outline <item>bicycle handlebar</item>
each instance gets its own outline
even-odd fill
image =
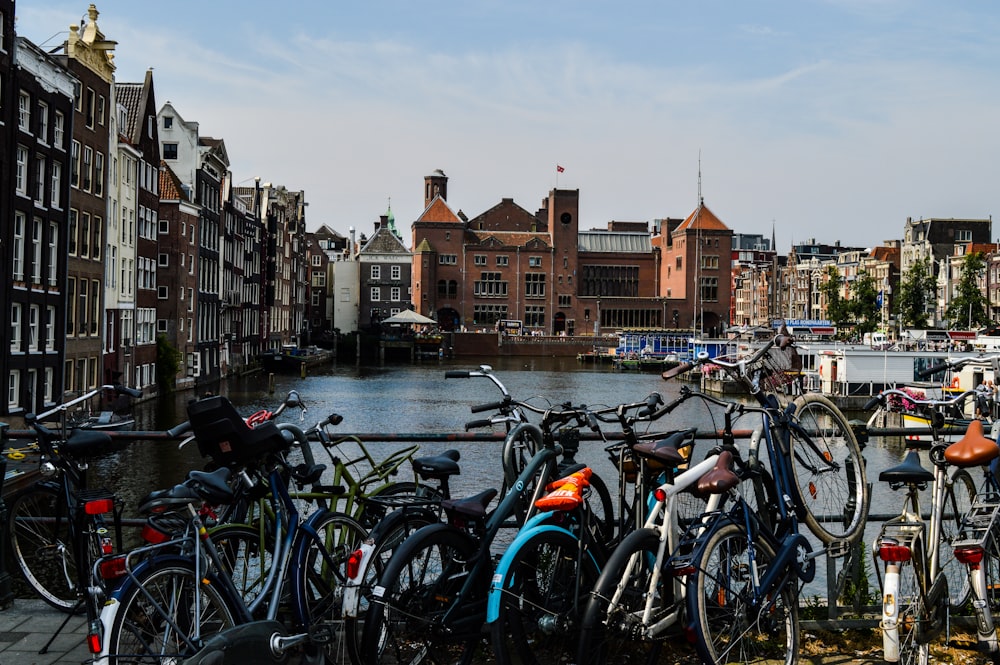
[[[875,396],[864,406],[864,410],[870,410],[881,404],[885,404],[889,396],[896,395],[905,400],[915,405],[927,407],[934,409],[951,406],[956,406],[962,404],[968,397],[976,395],[978,391],[972,390],[965,391],[954,397],[946,399],[922,399],[899,389],[890,389],[881,392]]]

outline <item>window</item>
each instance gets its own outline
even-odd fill
[[[677,271],[682,269],[682,257],[677,255],[676,260],[676,267]]]
[[[539,327],[545,325],[545,308],[541,306],[526,306],[525,309],[524,325],[529,326]]]
[[[380,279],[381,275],[381,266],[377,265],[371,265],[370,275],[371,279],[376,280]]]
[[[326,286],[326,272],[321,270],[312,271],[312,277],[311,284],[313,287],[322,288]]]
[[[91,87],[86,89],[85,97],[83,101],[84,105],[82,110],[85,115],[85,123],[87,127],[93,129],[95,122],[95,92]]]
[[[529,256],[529,267],[541,267],[542,263],[542,258],[539,256]]]
[[[19,195],[27,196],[28,161],[29,157],[28,149],[19,145],[16,152],[15,190]]]
[[[78,332],[82,335],[86,335],[88,328],[88,322],[89,310],[88,306],[89,298],[89,281],[82,278],[78,282],[79,295],[78,296],[78,314],[79,325]]]
[[[391,278],[393,281],[397,281],[401,279],[401,267],[397,265],[393,265],[390,269],[391,273]]]
[[[71,276],[67,278],[67,297],[66,301],[67,305],[66,320],[66,334],[71,337],[76,335],[76,301],[75,296],[76,282],[76,278]],[[67,382],[69,379],[69,375],[67,375]]]
[[[98,97],[97,112],[97,119],[99,124],[103,126],[105,123],[105,109],[106,103],[105,99],[103,95]]]
[[[508,282],[502,279],[502,273],[498,272],[480,272],[480,280],[474,282],[473,294],[477,297],[500,297],[505,298],[508,294]]]
[[[394,302],[399,302],[401,299],[401,287],[391,287],[390,294],[390,300]]]
[[[50,206],[57,209],[61,209],[61,188],[62,164],[56,161],[52,163],[50,201]]]
[[[82,257],[89,257],[90,249],[91,218],[89,213],[84,212],[80,215],[79,236],[79,255]]]
[[[91,191],[93,183],[93,166],[94,156],[93,149],[89,146],[84,146],[83,151],[82,180],[82,188],[86,191]]]
[[[480,255],[476,254],[478,255],[474,255],[474,266],[485,266],[487,262],[487,255]]]
[[[509,256],[505,255],[497,255],[496,258],[496,266],[509,266]]]
[[[104,157],[103,153],[97,152],[95,156],[94,175],[95,173],[94,184],[94,194],[97,196],[102,197],[104,193]]]
[[[20,390],[20,370],[13,370],[9,372],[8,393],[8,410],[18,409],[20,400],[19,398]]]
[[[38,107],[38,135],[40,140],[44,143],[48,143],[49,115],[49,108],[47,104],[43,102],[39,102]]]
[[[103,220],[101,217],[94,217],[94,222],[92,226],[93,234],[93,239],[91,245],[91,258],[95,260],[100,260],[101,256],[101,249],[103,245],[102,236],[102,231],[104,227]]]
[[[956,230],[956,234],[955,236],[956,242],[972,242],[972,231],[968,229],[960,229]]]
[[[10,349],[13,352],[21,352],[21,328],[22,304],[13,302],[11,310]]]
[[[157,324],[157,333],[168,333],[168,323],[166,319],[157,319],[156,326]]]
[[[51,367],[46,367],[43,371],[44,382],[43,387],[44,404],[52,404],[54,397],[54,369]]]
[[[78,223],[79,215],[77,209],[71,209],[69,217],[68,240],[68,253],[71,255],[77,255]]]
[[[157,288],[158,299],[165,300],[169,298],[169,294],[168,287],[164,285],[159,285]]]
[[[49,287],[54,287],[58,286],[59,248],[58,249],[59,229],[58,224],[54,222],[49,222],[48,253],[48,264],[47,269],[48,281]]]
[[[14,218],[13,239],[13,252],[12,256],[13,262],[13,277],[15,281],[23,281],[25,268],[24,263],[25,248],[26,218],[23,212],[15,212]]]
[[[39,331],[40,327],[39,310],[38,304],[29,306],[28,331],[28,346],[30,351],[38,351],[39,347]]]
[[[173,122],[173,116],[163,116],[163,123],[164,129],[168,129],[172,128]]]
[[[46,182],[46,160],[45,156],[37,153],[35,161],[34,200],[40,206],[44,205],[44,194]]]
[[[55,351],[56,309],[53,305],[46,308],[45,333],[45,351]]]
[[[80,143],[73,139],[71,146],[71,187],[79,187],[80,183]]]
[[[706,302],[711,301],[718,301],[718,277],[702,277],[700,281],[700,292],[701,300]]]
[[[65,150],[65,117],[62,112],[56,111],[54,116],[53,129],[53,145],[57,148]]]
[[[381,300],[381,292],[380,287],[374,286],[376,287],[371,287],[370,301],[376,302]]]
[[[21,91],[19,95],[18,114],[18,125],[19,129],[25,132],[30,132],[31,100],[30,96],[27,92]]]
[[[32,265],[31,272],[33,284],[40,284],[42,275],[42,254],[43,232],[43,221],[39,218],[34,218],[32,224],[32,236],[31,240],[32,258]]]
[[[572,307],[572,297],[569,295],[562,295],[562,294],[558,296],[558,306],[562,308],[565,307]]]
[[[157,264],[161,267],[169,267],[169,253],[158,253],[158,260]]]
[[[178,143],[164,143],[162,147],[163,148],[163,152],[162,156],[164,160],[178,160]]]
[[[715,255],[701,255],[701,269],[719,269],[719,256]]]
[[[322,265],[322,254],[311,254],[311,262],[312,266],[317,267]]]
[[[545,298],[545,273],[525,273],[525,298]]]
[[[439,265],[457,265],[457,255],[449,254],[443,254],[439,256]]]

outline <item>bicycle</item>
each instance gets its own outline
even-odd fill
[[[891,490],[906,488],[901,514],[883,523],[879,536],[872,546],[873,553],[884,565],[886,574],[878,576],[882,594],[882,626],[884,659],[888,662],[926,663],[929,656],[929,642],[945,628],[951,608],[963,607],[970,593],[975,593],[977,601],[987,599],[982,576],[974,574],[978,588],[971,592],[967,568],[978,564],[983,550],[967,540],[963,545],[963,524],[976,496],[976,489],[967,468],[985,465],[1000,454],[996,444],[982,436],[982,422],[973,421],[964,437],[954,444],[943,441],[939,427],[944,424],[943,413],[960,407],[976,391],[967,391],[949,399],[921,399],[899,389],[882,391],[865,406],[869,409],[888,404],[890,400],[906,400],[910,407],[936,414],[930,418],[932,435],[928,456],[934,471],[929,471],[922,465],[919,453],[911,441],[903,462],[880,473],[879,480],[888,484]],[[924,518],[918,494],[929,485],[931,489],[930,518]],[[995,633],[982,624],[984,643],[995,642]],[[976,615],[982,621],[989,621],[981,606]],[[949,475],[948,466],[956,467]]]
[[[739,406],[740,413],[757,413],[762,418],[761,441],[767,454],[777,499],[774,516],[762,515],[738,492],[733,492],[733,502],[689,528],[670,563],[675,574],[686,577],[685,598],[689,636],[704,663],[755,662],[777,658],[793,664],[798,658],[798,586],[814,578],[817,558],[823,555],[844,556],[863,534],[869,498],[861,452],[852,430],[835,406],[808,394],[782,407],[775,392],[792,381],[797,359],[792,338],[780,333],[748,357],[712,357],[711,362],[743,386],[757,404]],[[799,530],[800,519],[823,544],[817,551]],[[698,358],[694,364],[709,363],[707,354]],[[663,374],[685,371],[683,365]],[[840,494],[835,501],[827,495]]]
[[[265,422],[252,430],[224,397],[211,397],[188,404],[189,423],[202,451],[208,454],[223,474],[235,469],[249,491],[270,493],[273,513],[269,533],[262,548],[261,526],[231,527],[224,537],[217,532],[210,537],[198,508],[206,500],[232,501],[235,496],[227,484],[212,485],[222,495],[205,496],[184,483],[153,497],[153,503],[185,512],[184,543],[174,540],[139,547],[111,562],[101,562],[105,569],[117,569],[123,580],[101,611],[103,635],[98,663],[175,661],[203,649],[205,637],[235,626],[253,623],[256,617],[270,627],[281,626],[278,612],[288,612],[287,625],[300,634],[289,636],[285,627],[275,648],[283,652],[295,644],[310,648],[330,642],[335,632],[333,623],[339,615],[339,586],[344,582],[344,557],[365,534],[361,526],[348,516],[319,509],[302,521],[285,479],[289,468],[285,458],[293,443],[308,445],[308,434],[294,425]],[[248,585],[238,586],[232,577],[240,578],[249,566],[251,575],[267,575],[252,599],[247,596]],[[337,547],[347,534],[353,534],[350,547]],[[266,476],[266,488],[259,482]]]
[[[563,476],[557,470],[556,458],[560,451],[556,427],[577,419],[580,410],[551,408],[545,411],[540,425],[522,423],[511,429],[506,438],[507,443],[531,436],[530,446],[536,451],[495,509],[487,513],[487,507],[499,491],[492,488],[467,499],[446,501],[441,504],[449,522],[426,526],[413,533],[390,558],[373,592],[364,624],[361,655],[365,664],[403,662],[412,663],[455,656],[468,662],[482,636],[490,574],[494,560],[490,549],[503,525],[517,515],[520,504],[531,506],[526,516],[531,517],[534,504],[544,493],[546,484]],[[571,427],[569,441],[574,443]]]

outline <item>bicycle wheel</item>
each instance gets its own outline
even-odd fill
[[[797,602],[797,578],[785,583],[775,597],[770,597],[760,610],[754,610],[751,600],[753,576],[763,577],[774,556],[772,548],[762,539],[757,539],[751,551],[745,531],[736,524],[725,524],[711,534],[695,565],[698,572],[687,578],[687,607],[696,648],[704,663],[795,663],[798,658],[799,640]]]
[[[50,606],[65,612],[77,610],[78,569],[70,532],[70,519],[62,489],[51,485],[37,484],[14,495],[8,502],[7,538],[15,561],[27,585]],[[99,555],[91,544],[91,552],[95,559]]]
[[[795,398],[795,416],[803,431],[791,430],[791,460],[797,494],[797,503],[804,511],[803,519],[811,532],[825,544],[837,540],[857,541],[862,537],[867,518],[870,493],[860,449],[853,431],[841,411],[825,396],[813,392]]]
[[[596,536],[601,543],[610,549],[619,540],[616,531],[617,521],[614,511],[614,504],[609,490],[606,483],[596,472],[592,472],[589,482],[589,488],[585,495],[585,499],[590,507],[590,518],[593,522]]]
[[[273,562],[273,535],[262,527],[243,524],[225,524],[210,530],[210,538],[215,545],[223,562],[225,574],[229,575],[242,596],[244,603],[250,605],[262,592],[267,575]]]
[[[181,558],[148,565],[136,583],[131,583],[118,600],[121,602],[106,638],[110,665],[160,665],[165,662],[178,662],[197,651],[197,642],[234,625],[236,613],[233,600],[227,597],[213,578],[213,573],[198,580],[193,563]],[[200,615],[200,622],[194,619]]]
[[[544,665],[569,661],[575,655],[578,639],[582,601],[599,576],[598,564],[590,552],[581,552],[581,543],[576,537],[564,531],[544,530],[537,533],[517,550],[502,582],[499,616],[491,625],[493,649],[498,665]]]
[[[392,556],[409,536],[424,526],[440,522],[435,513],[422,509],[404,509],[394,510],[377,523],[368,536],[375,548],[366,565],[357,599],[357,605],[349,615],[345,605],[344,634],[348,654],[352,663],[361,664],[361,640],[364,623],[374,588]]]
[[[347,578],[346,567],[348,558],[368,535],[359,523],[346,515],[327,512],[313,523],[319,539],[309,538],[299,546],[305,548],[301,554],[299,570],[301,578],[296,585],[296,595],[309,626],[325,622],[333,622],[334,628],[332,638],[324,647],[327,663],[349,663],[350,659],[342,609],[343,585]]]
[[[483,581],[481,597],[460,598],[471,609],[458,618],[470,621],[467,631],[451,631],[441,625],[442,616],[459,600],[457,593],[463,588],[477,550],[475,543],[461,533],[443,525],[428,527],[411,537],[392,559],[379,581],[365,619],[361,647],[361,661],[367,665],[390,665],[425,662],[438,663],[458,661],[478,640],[483,618],[473,607],[482,603],[488,581]]]
[[[896,580],[887,571],[884,592],[886,599],[895,592],[894,598],[898,608],[897,626],[899,665],[927,665],[929,660],[929,647],[927,642],[921,639],[919,626],[928,620],[921,599],[921,583],[912,561],[921,560],[915,556],[913,560],[901,563]]]
[[[438,488],[425,484],[420,484],[410,481],[402,481],[389,484],[376,493],[367,498],[382,498],[391,499],[392,497],[417,496],[430,502],[439,504],[445,497]],[[373,529],[376,524],[388,514],[386,506],[375,502],[362,501],[362,510],[356,517],[363,527],[369,530]]]
[[[659,535],[654,529],[639,529],[631,533],[623,540],[605,565],[584,609],[576,660],[579,665],[627,665],[657,662],[663,645],[663,640],[646,640],[642,615],[648,598],[652,600],[651,624],[664,618],[675,608],[672,575],[662,575],[653,586],[652,574],[659,546]]]
[[[957,610],[965,607],[971,595],[971,588],[968,568],[954,557],[953,543],[958,539],[963,519],[970,509],[977,491],[972,476],[964,469],[957,469],[945,491],[945,501],[941,522],[941,532],[939,542],[939,567],[948,579],[949,600],[951,607]]]

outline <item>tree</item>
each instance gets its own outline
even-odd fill
[[[826,317],[836,325],[841,325],[849,321],[850,315],[850,309],[847,301],[842,297],[841,288],[844,280],[835,266],[829,265],[824,272],[825,278],[817,290],[825,297],[826,305]]]
[[[865,271],[861,271],[858,275],[851,288],[851,298],[848,304],[850,314],[855,324],[855,332],[859,335],[875,331],[881,322],[881,312],[877,301],[878,293],[873,276]]]
[[[162,393],[168,393],[174,390],[176,383],[176,377],[180,367],[181,353],[170,343],[165,335],[161,334],[157,336],[157,357],[156,366],[157,382]]]
[[[925,257],[914,262],[901,280],[897,300],[897,314],[902,326],[907,328],[922,329],[928,327],[927,314],[927,303],[931,302],[936,292],[936,281],[930,267],[930,260]]]
[[[948,305],[945,315],[950,322],[952,327],[957,328],[985,326],[989,324],[987,300],[978,282],[986,270],[985,258],[982,252],[974,252],[967,255],[962,264],[961,273],[955,294]]]

